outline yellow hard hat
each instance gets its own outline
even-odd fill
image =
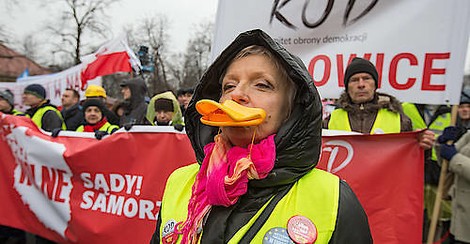
[[[98,85],[88,85],[87,89],[85,91],[85,97],[101,97],[106,98],[106,92],[104,88]]]

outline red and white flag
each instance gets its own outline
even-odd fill
[[[125,35],[122,35],[106,43],[102,46],[94,53],[83,57],[82,62],[86,63],[86,68],[81,72],[82,87],[85,87],[88,80],[91,80],[97,77],[112,74],[118,72],[132,72],[132,69],[139,70],[141,66],[140,61],[135,54],[129,47]]]

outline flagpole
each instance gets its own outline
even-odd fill
[[[434,203],[430,227],[427,238],[427,244],[431,244],[434,242],[435,232],[436,234],[437,223],[440,211],[441,204],[443,193],[448,167],[448,160],[442,159],[440,174],[437,191]],[[457,115],[458,109],[458,105],[453,105],[451,112],[451,119],[450,126],[455,126],[456,122]],[[454,141],[448,141],[447,144],[452,144]]]

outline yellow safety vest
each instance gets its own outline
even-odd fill
[[[12,115],[19,116],[23,116],[26,114],[22,112],[15,109],[14,109],[11,111]]]
[[[109,122],[106,122],[103,126],[99,128],[99,131],[105,131],[110,134],[112,133],[114,129],[119,129],[119,126],[110,124]],[[78,132],[84,132],[84,125],[80,125],[76,130]]]
[[[428,128],[428,129],[432,130],[435,134],[436,139],[442,132],[446,127],[450,126],[451,118],[451,114],[447,113],[439,115],[428,127],[420,114],[416,106],[412,103],[403,103],[402,106],[405,114],[410,118],[412,122],[413,130],[424,129]],[[433,146],[432,151],[432,160],[437,161],[437,156],[435,148]]]
[[[66,126],[63,119],[61,114],[60,111],[55,108],[51,106],[47,106],[40,108],[36,111],[31,119],[39,128],[42,128],[42,119],[44,115],[46,112],[51,110],[55,112],[58,115],[62,122],[62,129],[65,130],[66,128]]]
[[[316,169],[313,170],[296,182],[287,194],[278,202],[270,216],[251,241],[253,243],[262,243],[265,236],[268,232],[274,228],[287,228],[287,224],[290,218],[297,215],[305,216],[313,222],[318,232],[318,236],[315,243],[328,243],[335,229],[338,210],[339,198],[339,178],[327,172]],[[162,202],[162,206],[160,214],[161,219],[160,232],[161,239],[167,234],[171,233],[175,223],[181,222],[186,219],[188,203],[191,195],[191,190],[195,180],[199,168],[199,164],[193,164],[177,170],[171,175],[167,182]],[[255,221],[269,202],[268,202],[257,212],[253,218],[234,235],[228,243],[238,243]],[[181,242],[181,236],[179,236],[177,244]],[[316,189],[312,192],[312,186]]]
[[[390,111],[384,108],[378,111],[375,121],[369,134],[386,133],[398,133],[401,131],[401,127],[400,114],[395,112]],[[335,130],[351,131],[351,129],[348,114],[344,109],[336,109],[331,113],[329,122],[328,129]]]

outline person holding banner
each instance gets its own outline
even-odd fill
[[[83,105],[83,110],[85,122],[84,124],[79,126],[76,131],[81,132],[94,132],[97,139],[101,140],[103,136],[111,134],[118,130],[120,128],[116,125],[113,125],[109,123],[103,113],[105,105],[100,101],[96,99],[88,99]]]
[[[323,120],[323,129],[350,131],[371,134],[396,133],[410,131],[413,129],[411,120],[404,114],[401,103],[393,96],[383,93],[377,92],[378,84],[378,73],[374,65],[369,61],[363,58],[356,57],[351,62],[346,69],[344,77],[345,90],[342,94],[337,103],[337,107],[331,114],[331,115]],[[419,134],[418,140],[422,148],[426,150],[432,148],[435,140],[433,131],[425,131]]]
[[[320,98],[310,75],[300,59],[292,54],[261,30],[252,30],[240,34],[222,53],[208,69],[197,86],[193,97],[187,109],[185,122],[187,133],[199,162],[176,170],[167,181],[155,232],[151,243],[260,243],[265,242],[330,243],[373,243],[366,215],[356,196],[346,183],[330,173],[315,168],[320,156],[322,109]]]
[[[177,99],[171,91],[169,91],[162,93],[158,94],[151,98],[147,110],[146,118],[149,124],[153,125],[162,126],[172,126],[176,129],[181,131],[184,127],[184,124],[181,110]]]
[[[447,127],[438,139],[440,146],[440,156],[449,161],[449,171],[454,173],[454,184],[449,193],[452,198],[452,217],[450,223],[450,233],[454,236],[455,242],[452,243],[470,243],[470,190],[470,133],[468,132],[461,136],[461,130],[456,127]],[[448,141],[457,141],[450,145],[447,144]]]
[[[147,86],[142,78],[138,77],[126,80],[125,80],[120,84],[121,88],[121,92],[123,96],[125,105],[125,110],[124,114],[120,118],[120,127],[132,127],[132,125],[143,125],[147,122],[145,117],[147,109],[147,103],[144,101],[148,91]]]
[[[106,104],[107,95],[105,90],[102,86],[96,85],[90,84],[92,85],[88,85],[85,91],[85,94],[86,100],[91,99],[96,99],[100,100],[103,104]],[[105,106],[103,111],[104,115],[111,124],[115,125],[119,125],[119,121],[120,121],[119,117],[112,111],[110,110]]]
[[[55,129],[59,128],[65,130],[66,126],[64,122],[61,114],[59,110],[46,99],[46,93],[45,89],[42,85],[38,84],[29,84],[24,90],[22,98],[23,100],[23,104],[31,107],[26,111],[26,115],[31,118],[34,123],[40,128],[46,131],[50,132]]]

